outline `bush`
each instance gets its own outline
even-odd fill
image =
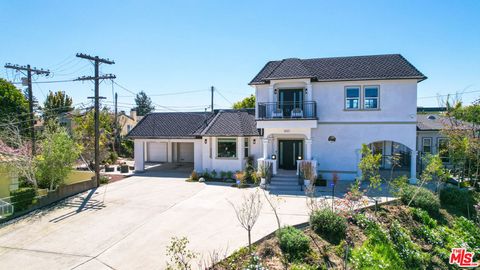
[[[474,205],[476,204],[475,200],[471,191],[457,188],[458,187],[444,187],[440,192],[440,202],[443,207],[457,210],[461,213],[466,216],[470,213],[470,214],[475,213]]]
[[[28,209],[28,207],[34,203],[36,195],[36,191],[35,188],[22,188],[12,191],[10,191],[10,193],[11,199],[10,197],[11,202],[14,207],[14,212],[17,212],[22,211]]]
[[[189,178],[189,179],[193,181],[198,181],[199,179],[199,177],[196,171],[195,170],[193,171],[192,172]]]
[[[429,190],[425,188],[410,186],[405,186],[400,190],[399,195],[403,204],[407,204],[412,201],[410,206],[418,207],[426,211],[430,214],[436,215],[439,213],[440,203],[439,198]],[[412,200],[413,197],[413,202]]]
[[[291,266],[290,264],[289,270],[316,270],[321,269],[317,266],[314,266],[306,264],[292,264]]]
[[[437,227],[437,221],[430,217],[426,211],[418,208],[414,208],[411,210],[413,215],[414,220],[418,221],[430,228],[434,228]]]
[[[282,251],[286,256],[287,260],[291,262],[294,261],[301,261],[306,255],[310,249],[309,244],[309,239],[302,231],[290,226],[286,226],[288,227],[281,228],[276,234],[279,241],[279,244]]]
[[[311,214],[310,219],[310,224],[312,228],[317,234],[321,235],[329,240],[338,244],[339,241],[345,238],[347,226],[347,220],[343,217],[339,216],[330,209],[323,209],[315,211]]]

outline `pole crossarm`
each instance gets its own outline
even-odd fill
[[[27,66],[8,63],[3,67],[7,68],[22,71],[29,71],[37,75],[46,75],[46,76],[50,75],[50,71],[48,70],[33,68],[28,65]]]
[[[85,54],[81,53],[77,53],[76,56],[77,57],[90,60],[93,61],[101,63],[110,64],[114,64],[116,63],[112,60],[107,59],[105,58],[101,58],[97,56],[92,56]]]

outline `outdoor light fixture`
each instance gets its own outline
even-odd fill
[[[300,154],[297,158],[298,160],[302,160],[302,156]]]
[[[207,139],[204,139],[204,144],[207,144],[208,140],[207,142]]]
[[[274,154],[270,156],[272,157],[271,158],[272,160],[276,160],[276,155]]]
[[[308,89],[305,89],[305,95],[309,94],[308,93]]]
[[[253,144],[256,144],[256,139],[253,139]]]
[[[334,143],[336,141],[336,137],[334,136],[330,136],[329,135],[328,140],[330,143]]]
[[[276,96],[277,92],[277,89],[274,89],[274,93]]]

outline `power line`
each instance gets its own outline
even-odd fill
[[[474,93],[480,92],[480,90],[476,90],[474,91],[470,91],[458,93],[454,93],[446,94],[431,96],[418,97],[417,99],[420,99],[435,98],[448,96],[457,95],[461,95],[465,94]]]
[[[226,101],[232,105],[234,104],[229,100],[217,89],[217,91],[216,92]]]

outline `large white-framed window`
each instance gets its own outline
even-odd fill
[[[346,87],[345,88],[345,109],[348,110],[356,110],[360,109],[360,86],[348,86]]]
[[[250,138],[245,138],[244,143],[244,157],[247,158],[248,158],[250,154],[249,139]]]
[[[236,158],[237,156],[237,139],[235,138],[218,138],[217,141],[217,157],[220,158]]]
[[[422,152],[425,153],[432,153],[432,138],[428,137],[424,137],[423,139],[422,137]]]
[[[372,109],[378,109],[379,107],[379,86],[364,86],[363,89],[363,108],[367,110]]]

